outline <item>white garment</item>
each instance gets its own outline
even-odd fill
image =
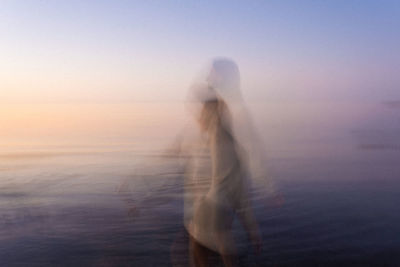
[[[251,208],[249,204],[248,189],[245,172],[241,164],[234,139],[228,131],[220,126],[213,130],[213,134],[206,143],[204,143],[202,149],[203,153],[199,153],[193,158],[191,166],[186,175],[185,188],[185,226],[190,235],[203,245],[213,250],[221,253],[221,245],[224,249],[224,253],[234,253],[234,245],[231,238],[230,232],[235,214],[240,215],[247,225],[254,225],[254,220],[251,213]]]

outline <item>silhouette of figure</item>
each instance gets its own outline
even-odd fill
[[[195,266],[209,266],[209,256],[216,253],[221,257],[225,266],[237,266],[237,251],[232,232],[233,221],[236,216],[244,227],[257,252],[261,251],[261,237],[258,225],[252,210],[250,195],[250,163],[254,165],[251,158],[245,154],[246,149],[257,143],[249,118],[242,103],[239,72],[235,63],[228,59],[217,59],[212,62],[211,70],[206,74],[206,78],[191,88],[189,106],[196,119],[198,130],[197,142],[190,146],[192,156],[186,169],[184,197],[184,225],[189,234],[190,244],[189,250],[191,264]],[[240,127],[247,127],[244,131]],[[258,161],[262,161],[260,156]]]

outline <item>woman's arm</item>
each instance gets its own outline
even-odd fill
[[[239,198],[238,203],[239,205],[237,210],[237,214],[240,221],[247,233],[249,238],[258,254],[261,250],[262,242],[260,230],[256,219],[253,210],[251,203],[247,186],[243,186],[241,195]]]

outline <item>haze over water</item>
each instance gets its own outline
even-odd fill
[[[271,196],[255,185],[251,192],[256,217],[260,226],[263,243],[262,253],[256,255],[236,220],[234,226],[241,266],[400,266],[400,216],[398,210],[400,199],[400,75],[400,18],[399,1],[241,1],[53,1],[36,1],[4,0],[0,4],[0,266],[188,266],[188,238],[183,226],[184,168],[174,150],[184,128],[197,127],[193,115],[186,109],[189,86],[203,75],[208,61],[219,56],[233,59],[240,68],[240,86],[244,102],[267,153],[264,165],[268,167],[268,175],[284,198],[282,207],[273,206]],[[216,266],[222,266],[221,260],[213,259]]]

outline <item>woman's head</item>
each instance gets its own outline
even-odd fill
[[[232,100],[236,100],[241,97],[240,88],[240,76],[239,69],[236,63],[232,60],[225,58],[217,58],[212,61],[210,70],[206,79],[208,85],[214,88],[218,94],[224,98],[228,98]]]
[[[234,115],[236,110],[240,110],[242,103],[242,99],[240,89],[240,76],[238,66],[233,60],[226,58],[215,58],[202,73],[191,87],[189,91],[187,105],[188,111],[193,114],[195,119],[199,124],[200,128],[203,132],[209,130],[212,125],[221,125],[230,131],[231,127],[231,111]]]

